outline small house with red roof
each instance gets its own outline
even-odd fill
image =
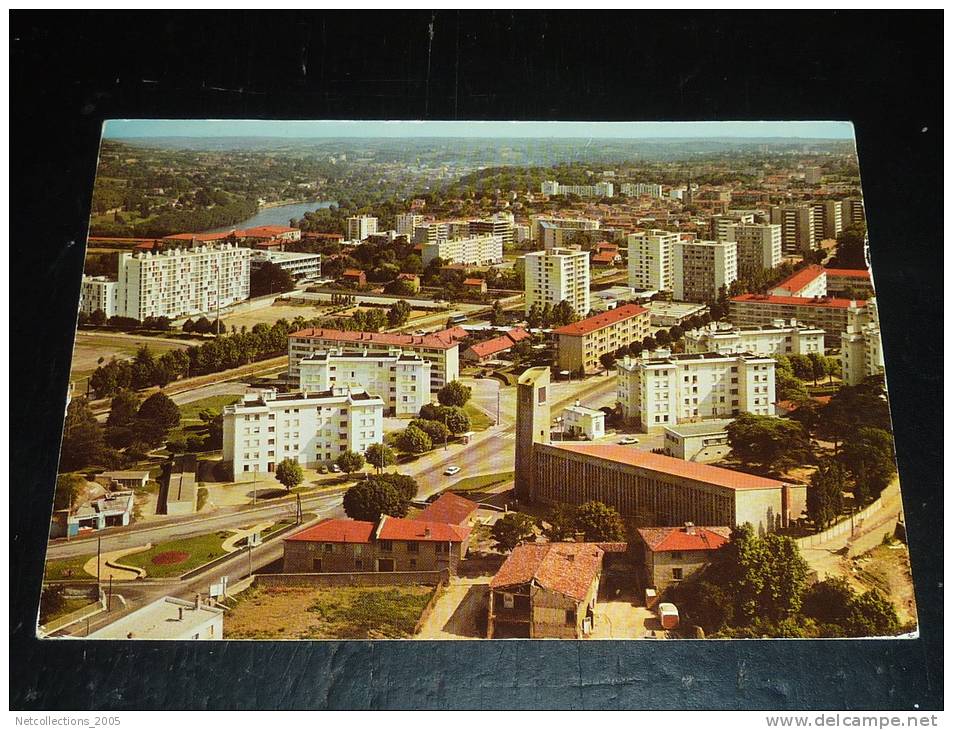
[[[329,519],[292,535],[284,540],[283,573],[351,573],[431,571],[448,570],[455,575],[457,565],[466,555],[471,528],[464,525],[418,519],[406,519],[382,515],[377,522],[342,519]]]
[[[398,281],[406,282],[412,293],[416,293],[420,291],[421,285],[419,275],[410,273],[400,273],[397,277]]]
[[[531,338],[531,334],[520,328],[515,328],[500,336],[471,345],[460,355],[464,361],[469,363],[478,364],[496,359],[504,353],[509,351],[517,343]]]
[[[340,278],[341,282],[350,284],[361,287],[366,286],[367,282],[365,271],[358,269],[349,268],[344,270]]]
[[[478,508],[477,503],[451,492],[445,492],[421,512],[411,519],[429,522],[436,522],[454,525],[470,526],[472,519]]]
[[[591,258],[592,265],[596,267],[609,267],[621,262],[621,257],[617,252],[605,251],[603,252],[595,253]]]
[[[731,531],[730,527],[702,527],[689,522],[679,527],[646,527],[637,529],[638,536],[643,555],[642,563],[644,587],[655,587],[657,593],[661,594],[668,587],[679,583],[708,565],[714,552],[729,542]]]
[[[469,293],[485,294],[487,291],[487,285],[485,279],[470,277],[472,278],[466,278],[463,282],[464,289]]]
[[[605,552],[599,545],[592,543],[557,542],[553,543],[525,543],[515,548],[490,582],[488,614],[488,638],[552,638],[577,639],[584,638],[592,632],[595,618],[595,610]]]

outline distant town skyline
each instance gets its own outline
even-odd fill
[[[452,137],[487,138],[590,138],[594,139],[721,138],[787,138],[853,140],[853,123],[841,121],[811,121],[613,122],[479,121],[369,121],[227,120],[171,120],[119,119],[105,121],[103,136],[110,139],[173,137],[225,138],[229,137],[316,138],[403,138]]]

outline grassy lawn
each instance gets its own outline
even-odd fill
[[[71,365],[70,380],[77,382],[86,378],[98,367],[100,357],[105,363],[114,356],[118,359],[128,359],[134,357],[140,346],[146,345],[156,357],[169,351],[183,348],[187,346],[164,338],[139,335],[132,337],[119,336],[113,333],[79,331],[76,337]]]
[[[450,491],[459,492],[476,491],[499,485],[509,481],[513,480],[515,472],[511,471],[470,477],[459,480],[445,490]]]
[[[296,520],[293,518],[285,518],[275,523],[271,526],[262,531],[261,536],[262,540],[264,540],[273,533],[290,525],[295,524]],[[305,512],[302,516],[302,523],[305,523],[313,519],[317,516],[316,513]]]
[[[78,579],[94,580],[94,577],[86,573],[82,567],[95,555],[86,555],[71,558],[56,560],[50,560],[46,562],[45,580]]]
[[[123,557],[120,561],[123,564],[143,568],[149,578],[175,577],[206,563],[225,554],[221,542],[230,535],[225,531],[220,531],[215,533],[157,544],[148,550]]]
[[[241,396],[235,395],[217,395],[198,400],[179,406],[181,417],[179,426],[169,433],[169,438],[186,438],[190,435],[204,435],[206,431],[199,415],[204,410],[209,410],[216,414],[221,412],[225,406],[241,401]]]
[[[474,405],[471,400],[464,405],[464,410],[470,418],[471,425],[471,429],[475,431],[483,431],[495,424],[494,421],[481,410]]]
[[[374,588],[253,588],[239,595],[239,603],[225,615],[224,636],[229,639],[358,639],[409,638],[434,589],[426,586],[394,586]]]
[[[80,609],[91,605],[96,602],[90,600],[89,598],[82,597],[76,598],[64,599],[61,606],[47,613],[41,609],[40,616],[40,624],[47,625],[60,618]]]

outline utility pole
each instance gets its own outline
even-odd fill
[[[254,473],[253,490],[253,506],[257,506],[257,484],[258,472],[257,466]]]
[[[97,536],[97,590],[101,587],[101,536]]]
[[[114,576],[110,575],[109,580],[108,594],[107,605],[107,612],[111,612],[111,604],[113,592],[112,587],[113,581],[113,577]]]
[[[249,535],[248,541],[249,539],[248,546],[248,575],[251,576],[252,574],[252,549],[251,538]]]
[[[301,524],[302,518],[302,514],[301,497],[300,493],[296,493],[296,524]]]

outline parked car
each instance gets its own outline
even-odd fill
[[[617,444],[623,445],[639,444],[639,439],[630,436],[626,436],[619,440]]]
[[[333,473],[340,473],[341,471],[340,467],[336,464],[332,464],[330,467],[330,471]]]
[[[450,466],[444,471],[444,475],[452,476],[460,472],[462,468],[455,466]]]

